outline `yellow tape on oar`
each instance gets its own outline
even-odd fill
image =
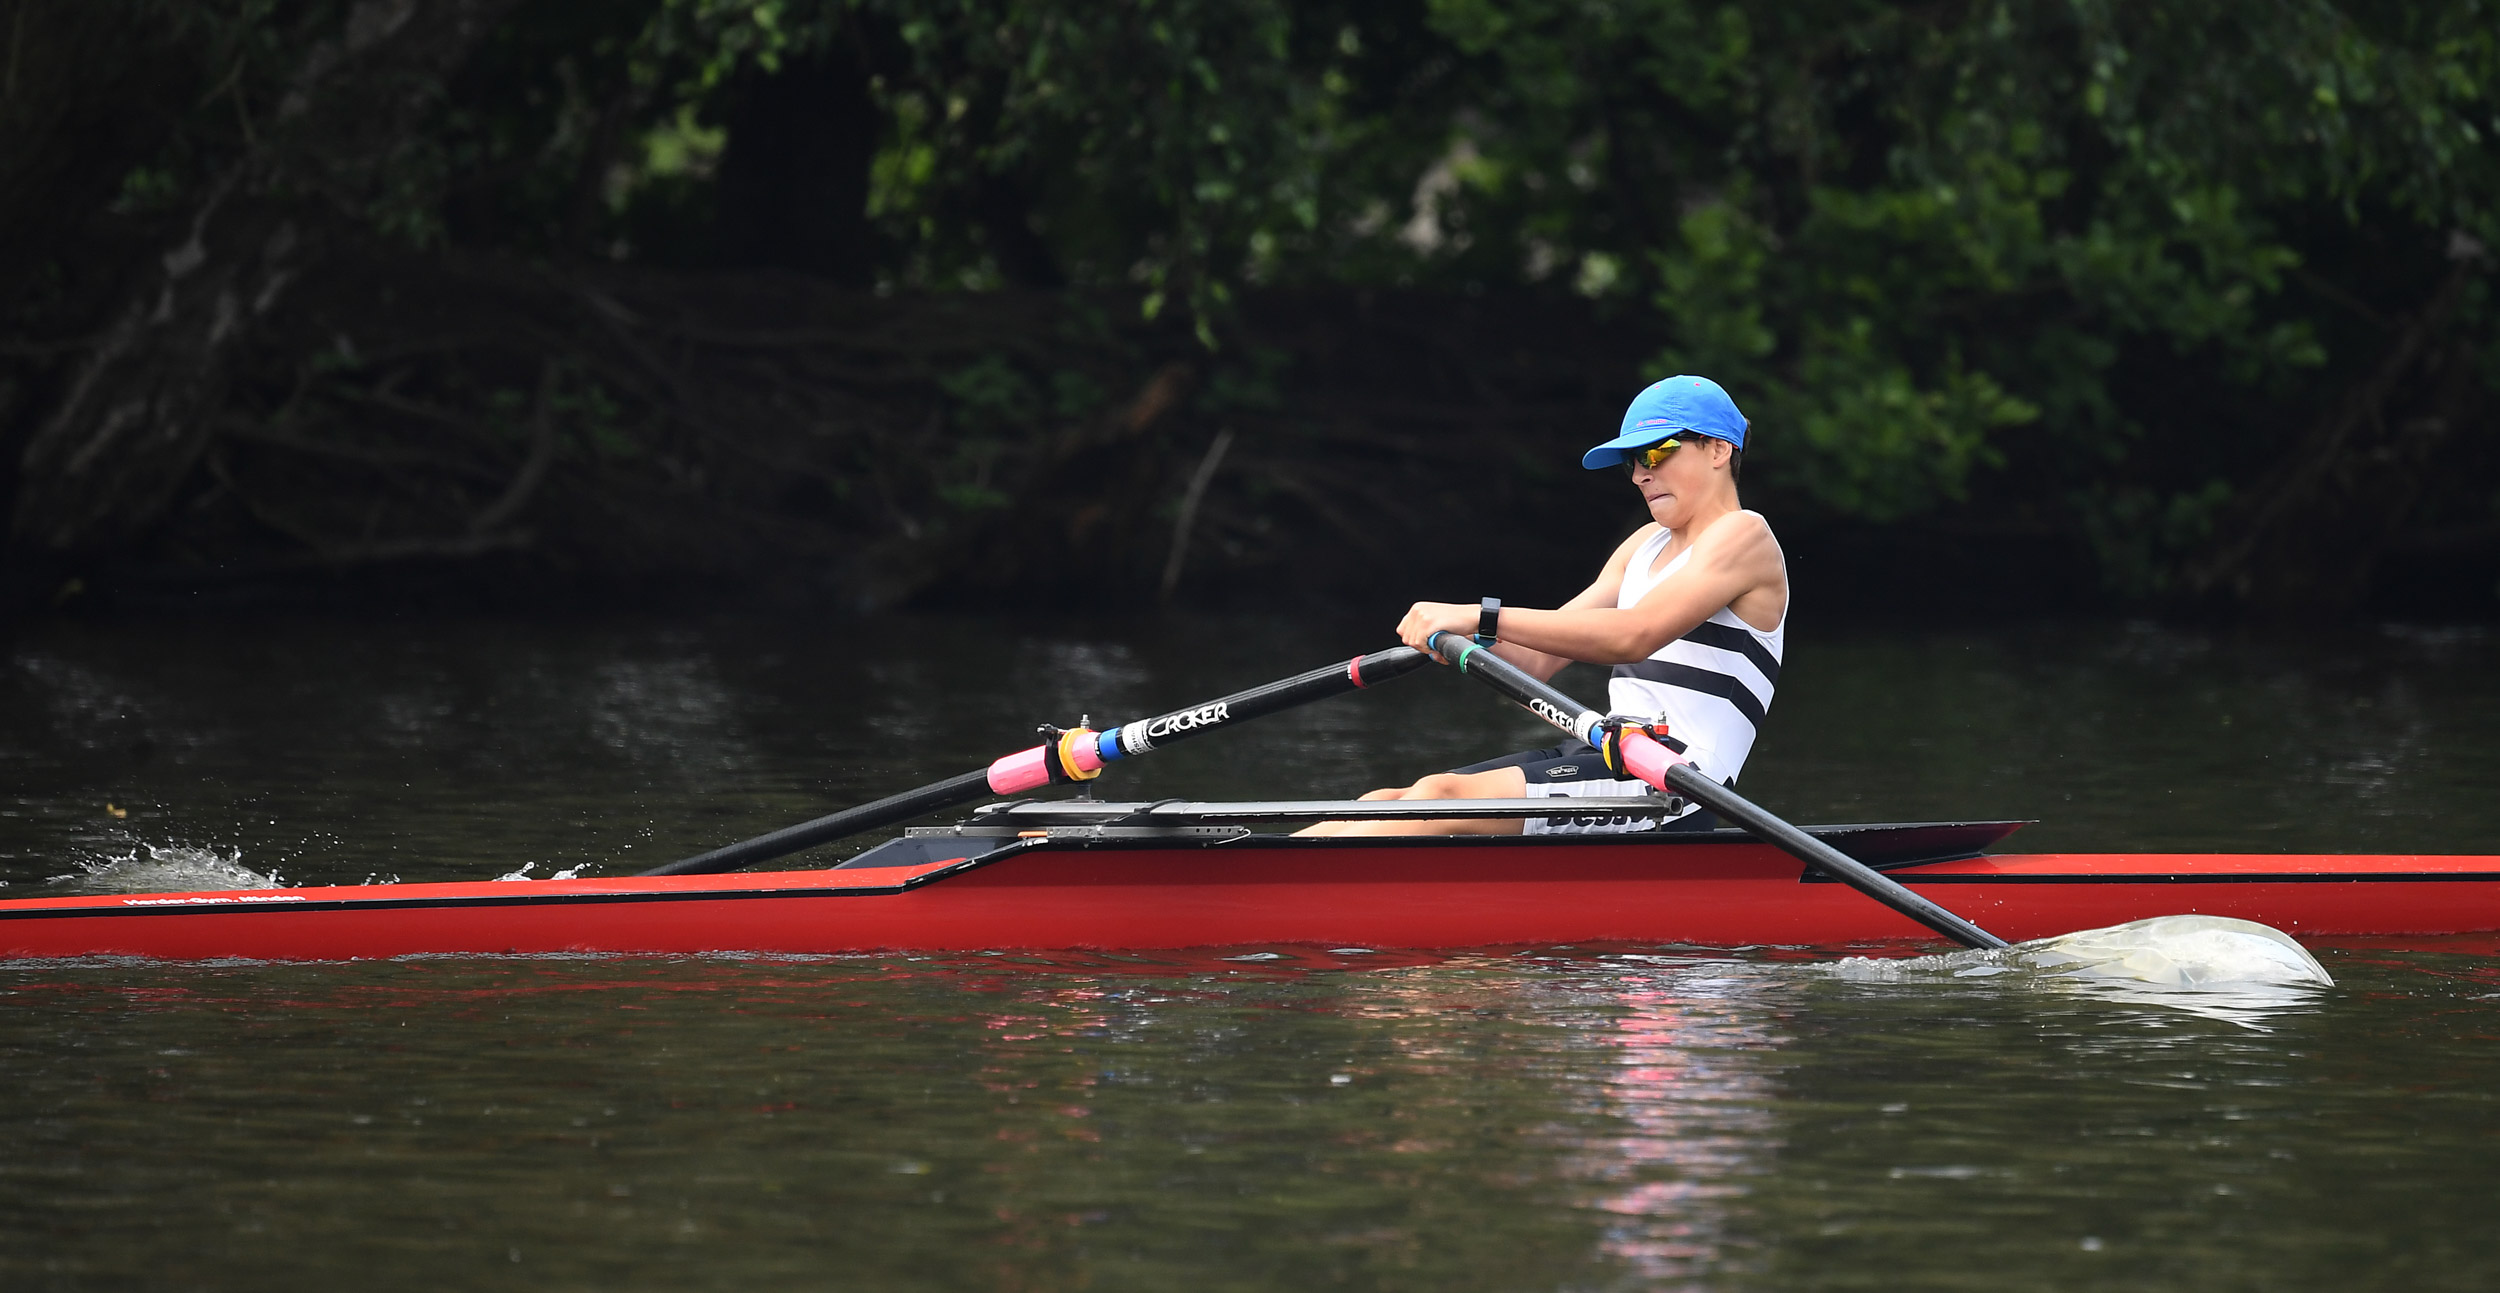
[[[1056,743],[1056,755],[1060,768],[1068,780],[1085,781],[1099,777],[1104,770],[1095,743],[1098,734],[1088,728],[1082,727],[1063,732]]]

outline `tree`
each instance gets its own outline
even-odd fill
[[[350,253],[486,260],[549,282],[620,265],[798,273],[875,292],[993,302],[1036,291],[1068,304],[1072,329],[1106,302],[1194,337],[1202,402],[1279,380],[1245,327],[1244,294],[1415,291],[1566,303],[1658,342],[1650,371],[1705,370],[1736,389],[1763,436],[1749,486],[1798,523],[2036,534],[2086,547],[2113,589],[2279,610],[2353,604],[2384,558],[2437,533],[2500,548],[2489,426],[2496,361],[2488,250],[2500,236],[2500,38],[2485,0],[2367,8],[2323,1],[2021,0],[1911,7],[1857,0],[1422,0],[1356,5],[1320,0],[653,0],[589,7],[544,0],[399,0],[169,9],[119,0],[26,8],[42,74],[87,57],[103,72],[0,96],[19,148],[0,164],[58,202],[1,197],[0,282],[27,284],[1,384],[22,552],[94,553],[138,545],[200,475],[218,423],[275,406],[231,380],[248,361],[259,388],[345,380],[300,349],[329,343],[278,322],[314,267]],[[1002,357],[911,379],[966,415],[999,373],[1037,391],[1055,360]],[[445,379],[445,399],[528,400],[539,378]],[[1094,418],[1172,359],[1156,342],[1098,390]],[[978,461],[1045,449],[982,439]]]
[[[284,21],[256,5],[198,21],[234,68],[213,94],[235,96],[236,132],[220,149],[190,134],[190,183],[174,190],[187,215],[151,266],[130,277],[55,399],[24,439],[13,525],[19,539],[41,551],[70,552],[127,543],[161,512],[214,434],[235,354],[251,342],[297,278],[343,234],[424,214],[407,190],[430,179],[418,130],[451,73],[500,15],[504,0],[364,0],[349,7],[315,6]],[[130,6],[124,19],[146,19],[146,6]]]

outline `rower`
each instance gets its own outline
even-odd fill
[[[1416,602],[1397,627],[1402,641],[1424,650],[1435,631],[1474,635],[1496,655],[1545,680],[1573,661],[1611,666],[1609,714],[1628,723],[1653,725],[1678,742],[1708,776],[1733,785],[1773,697],[1783,651],[1789,588],[1782,550],[1763,517],[1740,506],[1737,485],[1750,426],[1724,389],[1706,378],[1683,374],[1655,383],[1632,399],[1616,436],[1584,454],[1585,469],[1624,468],[1652,519],[1620,544],[1591,585],[1557,609],[1505,608],[1489,597],[1480,605]],[[1573,739],[1559,746],[1516,753],[1363,795],[1365,800],[1647,797],[1651,787],[1612,769],[1591,745]],[[1621,817],[1605,819],[1453,819],[1319,823],[1302,835],[1581,833],[1712,829],[1717,821],[1696,807],[1660,810],[1651,799]]]

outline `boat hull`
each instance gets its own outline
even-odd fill
[[[1837,946],[1935,941],[1926,930],[1757,842],[1594,836],[1556,839],[1292,841],[1263,837],[1202,846],[1018,843],[981,857],[816,871],[100,896],[0,901],[0,957],[323,960],[446,954],[813,954],[896,950],[1139,949],[1268,944],[1419,948],[1599,942]],[[2007,939],[2023,940],[2158,915],[2196,913],[2253,919],[2303,938],[2430,936],[2500,931],[2500,856],[2012,854],[1892,865],[1887,874]]]

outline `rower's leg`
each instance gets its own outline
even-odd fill
[[[1407,787],[1376,790],[1361,796],[1362,800],[1404,800],[1521,798],[1527,796],[1524,772],[1515,766],[1478,773],[1443,773],[1426,776]],[[1501,834],[1520,834],[1524,825],[1519,818],[1484,819],[1460,818],[1392,821],[1319,822],[1296,833],[1311,836],[1347,836]]]

